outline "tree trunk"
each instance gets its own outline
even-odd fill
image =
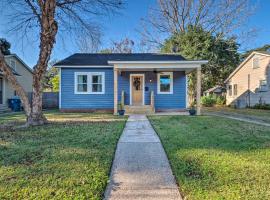
[[[38,61],[33,71],[33,80],[32,103],[32,107],[29,101],[26,93],[22,87],[18,82],[10,67],[7,64],[4,59],[4,55],[0,52],[0,68],[3,72],[4,75],[12,85],[12,87],[16,90],[22,101],[26,116],[27,121],[26,124],[28,126],[42,125],[48,122],[42,111],[42,81],[45,74],[50,57],[53,47],[58,28],[55,20],[56,0],[47,0],[45,1],[41,0],[37,0],[41,11],[41,18],[38,20],[40,24],[41,29],[40,36],[40,49]]]
[[[41,125],[47,123],[47,119],[42,112],[42,94],[43,86],[41,80],[43,80],[47,67],[53,47],[58,28],[55,19],[56,0],[48,0],[44,1],[40,0],[38,2],[41,9],[41,16],[40,23],[41,27],[40,40],[40,49],[39,58],[37,64],[34,68],[33,84],[32,103],[32,111],[31,115],[27,119],[28,125]]]

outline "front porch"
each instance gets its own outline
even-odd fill
[[[201,111],[200,99],[201,95],[201,64],[204,64],[208,61],[185,61],[169,62],[171,61],[163,62],[154,61],[148,62],[116,61],[112,61],[109,63],[114,65],[114,114],[117,114],[119,101],[125,108],[127,113],[131,113],[146,114],[151,114],[162,111],[169,112],[173,112],[186,111],[189,106],[187,90],[187,75],[196,69],[197,79],[197,89],[196,100],[197,114],[200,115]]]

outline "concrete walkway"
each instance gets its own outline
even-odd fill
[[[231,116],[227,114],[218,113],[210,112],[204,112],[204,114],[214,116],[222,117],[230,119],[238,120],[241,121],[255,124],[260,125],[266,126],[270,127],[270,124],[268,123],[253,119],[245,118],[246,117],[235,116],[231,115]]]
[[[131,115],[129,118],[118,144],[112,168],[110,180],[105,193],[105,199],[118,200],[180,200],[182,199],[179,192],[166,155],[159,139],[145,115]]]

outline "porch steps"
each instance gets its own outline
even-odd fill
[[[10,108],[9,108],[5,105],[0,105],[0,113],[10,112],[11,111]]]
[[[135,106],[125,105],[125,113],[128,114],[153,114],[154,112],[154,111],[151,105],[145,105]]]

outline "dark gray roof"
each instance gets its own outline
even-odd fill
[[[76,53],[55,64],[54,66],[75,65],[73,66],[86,65],[109,65],[107,61],[181,61],[185,60],[185,58],[178,54],[168,54],[146,53],[129,53],[131,54],[123,53],[99,53],[91,54],[93,53],[88,54],[84,53]]]

